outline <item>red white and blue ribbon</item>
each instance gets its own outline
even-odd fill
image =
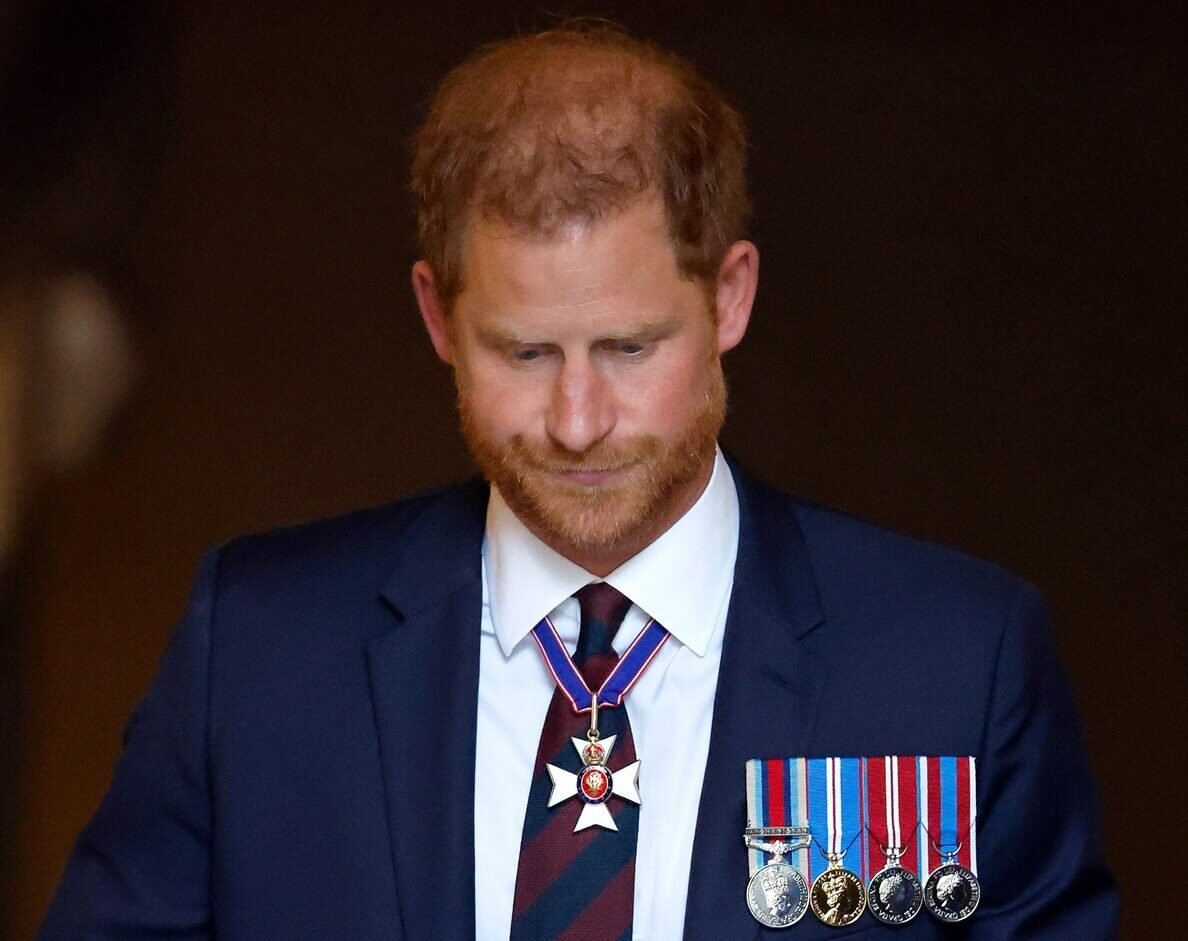
[[[923,884],[941,861],[942,854],[956,853],[956,862],[977,874],[976,759],[970,756],[878,756],[863,758],[819,758],[755,759],[746,762],[747,824],[749,828],[808,827],[814,840],[813,852],[797,851],[788,858],[810,882],[828,866],[827,854],[846,853],[841,863],[867,881],[885,865],[884,848],[906,850],[899,863],[917,874]],[[751,875],[769,861],[769,855],[755,848],[747,851]]]
[[[976,816],[976,759],[966,756],[921,757],[916,758],[917,774],[918,814],[925,825],[923,855],[918,873],[922,882],[940,864],[942,855],[956,853],[956,862],[977,875]]]
[[[748,829],[781,828],[797,828],[808,832],[808,802],[807,764],[804,758],[755,760],[746,762],[747,812]],[[807,843],[787,856],[787,861],[808,878],[808,848]],[[749,871],[752,876],[771,860],[772,855],[753,847],[748,850]],[[782,841],[793,845],[802,841],[792,837],[771,836],[762,838],[768,842]]]
[[[599,709],[619,706],[624,698],[650,664],[670,635],[667,629],[651,618],[621,657],[613,670],[597,692]],[[569,701],[575,713],[581,714],[591,710],[592,694],[550,619],[546,617],[533,629],[532,634],[557,685]]]

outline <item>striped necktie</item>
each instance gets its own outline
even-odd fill
[[[596,827],[574,832],[582,801],[571,799],[549,809],[551,781],[545,765],[552,764],[577,773],[582,764],[570,738],[584,738],[589,726],[589,715],[576,715],[562,691],[556,688],[542,730],[526,812],[514,899],[511,941],[629,941],[631,934],[639,806],[612,795],[608,806],[618,828],[617,832]],[[576,593],[581,609],[579,640],[573,659],[590,689],[597,690],[620,659],[610,645],[632,601],[606,583],[592,583]],[[598,713],[601,736],[618,735],[611,757],[612,770],[635,761],[635,750],[625,708],[621,707]]]

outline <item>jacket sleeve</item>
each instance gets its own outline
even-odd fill
[[[217,551],[203,559],[186,612],[174,632],[153,683],[128,724],[124,744],[109,792],[78,840],[37,938],[43,941],[77,941],[81,939],[205,939],[210,937],[209,885],[211,818],[207,753],[208,672],[211,626],[218,569]]]
[[[1118,902],[1115,887],[1103,860],[1101,834],[1095,791],[1069,684],[1049,633],[1043,601],[1037,590],[1026,584],[1015,599],[1001,642],[978,773],[978,863],[983,893],[981,908],[967,923],[977,939],[1074,939],[1092,941],[1117,937]]]

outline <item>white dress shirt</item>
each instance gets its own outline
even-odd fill
[[[625,700],[639,761],[639,785],[641,800],[634,900],[634,941],[664,941],[682,936],[694,834],[709,743],[713,705],[738,542],[739,508],[732,474],[718,450],[709,484],[695,503],[665,534],[602,580],[556,553],[530,532],[492,488],[484,543],[475,801],[476,920],[478,941],[508,941],[523,822],[538,742],[555,685],[529,632],[547,614],[571,652],[576,648],[580,619],[579,604],[571,595],[590,582],[604,580],[634,601],[612,644],[621,655],[651,616],[672,634]]]

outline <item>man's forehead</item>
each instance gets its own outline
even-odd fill
[[[641,202],[608,217],[594,220],[575,218],[550,231],[531,231],[493,219],[475,219],[469,228],[463,254],[463,275],[506,282],[505,287],[528,287],[569,279],[580,282],[582,272],[623,277],[678,278],[675,253],[668,235],[663,210],[651,202]]]

